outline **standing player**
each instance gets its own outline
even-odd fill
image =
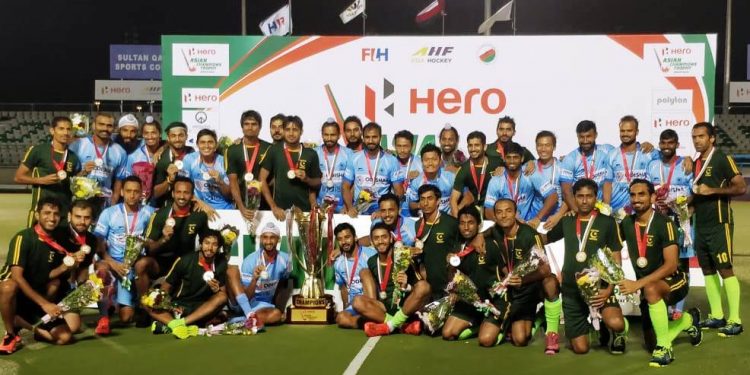
[[[55,199],[61,206],[60,214],[63,221],[67,219],[72,194],[70,188],[70,177],[80,172],[80,163],[77,154],[67,148],[72,136],[72,121],[66,117],[54,117],[50,124],[51,145],[43,144],[31,146],[25,154],[14,176],[14,182],[18,184],[32,185],[32,201],[27,220],[27,228],[32,226],[34,217],[38,211],[38,203],[41,199],[49,197]]]
[[[656,344],[654,349],[652,337],[647,337],[647,348],[654,350],[649,365],[653,367],[666,366],[674,360],[672,342],[680,332],[685,331],[690,335],[692,344],[696,346],[702,342],[702,333],[699,327],[700,312],[697,308],[691,309],[689,313],[670,323],[668,318],[667,305],[684,299],[688,292],[689,284],[686,273],[678,268],[678,258],[677,233],[674,223],[667,217],[655,212],[652,208],[655,198],[655,190],[653,184],[644,179],[634,179],[630,186],[630,200],[635,213],[626,217],[620,225],[637,280],[625,280],[619,284],[621,292],[626,295],[641,290],[645,298],[641,304],[641,309],[644,325],[644,333],[656,334]]]
[[[185,169],[188,173],[188,177],[193,180],[195,187],[195,196],[215,209],[231,209],[235,206],[232,201],[231,190],[229,184],[229,179],[226,174],[223,156],[217,152],[217,137],[215,132],[210,129],[203,129],[198,132],[196,139],[199,152],[186,155],[183,160]]]
[[[357,245],[356,231],[352,225],[348,223],[340,223],[334,230],[334,234],[339,246],[341,253],[335,260],[333,265],[336,285],[338,285],[341,295],[343,310],[337,314],[336,319],[337,325],[342,328],[362,328],[364,324],[361,319],[351,305],[352,301],[358,296],[363,295],[363,287],[360,275],[360,271],[367,268],[368,259],[378,253],[371,247],[366,247]]]
[[[431,143],[424,146],[420,153],[423,172],[415,178],[412,179],[406,193],[406,200],[409,205],[409,212],[418,212],[419,206],[417,192],[420,186],[431,184],[437,186],[441,192],[439,206],[439,210],[446,214],[450,214],[450,198],[455,179],[454,173],[440,167],[441,162],[440,158],[441,152],[438,147]],[[407,216],[416,216],[414,215],[407,215],[402,211],[402,215]]]
[[[284,139],[284,125],[286,118],[285,114],[278,113],[270,119],[269,129],[273,145],[283,143]]]
[[[496,130],[498,138],[497,140],[489,144],[487,148],[487,155],[491,157],[497,157],[503,159],[505,159],[506,146],[513,141],[513,137],[516,132],[516,124],[513,118],[506,116],[499,118]],[[533,154],[529,150],[524,147],[522,157],[522,164],[535,159]]]
[[[134,284],[134,272],[123,264],[126,248],[126,240],[128,236],[141,236],[145,229],[154,210],[151,206],[141,206],[142,186],[140,179],[135,176],[129,176],[123,181],[122,188],[123,202],[107,208],[101,213],[93,233],[100,239],[97,254],[100,260],[96,263],[95,267],[97,274],[105,283],[105,290],[99,303],[100,317],[95,332],[99,335],[106,335],[110,333],[109,307],[112,300],[116,301],[119,307],[119,317],[122,322],[128,323],[133,319],[134,309],[139,305],[134,300],[135,294],[135,285],[127,287],[122,284],[127,277]],[[115,275],[116,279],[113,284],[110,274]],[[116,291],[116,296],[111,296],[113,287]]]
[[[538,133],[535,140],[538,159],[536,163],[535,173],[539,174],[554,187],[558,197],[558,202],[547,218],[545,224],[545,229],[549,230],[557,223],[568,210],[568,208],[563,199],[563,195],[560,183],[561,164],[553,155],[556,148],[556,138],[555,134],[549,131],[543,130]]]
[[[154,185],[153,196],[155,200],[155,207],[164,207],[171,196],[170,192],[176,177],[178,176],[188,177],[188,172],[186,166],[183,160],[186,155],[195,152],[193,148],[185,145],[187,138],[187,125],[181,122],[172,122],[167,126],[165,130],[167,134],[167,148],[158,158],[155,166]]]
[[[362,121],[356,116],[348,116],[344,121],[344,134],[346,142],[347,147],[355,153],[359,152],[363,150],[363,138],[362,140],[363,128]]]
[[[350,166],[354,155],[352,150],[337,143],[340,137],[340,129],[338,124],[331,117],[323,124],[321,128],[323,144],[315,148],[319,161],[319,167],[323,175],[323,180],[317,196],[317,204],[322,207],[325,199],[332,199],[336,201],[335,212],[340,214],[344,209],[344,200],[342,186],[345,173]]]
[[[498,157],[490,157],[485,153],[486,143],[486,137],[483,132],[473,131],[467,137],[467,148],[469,155],[469,160],[463,163],[457,173],[451,195],[450,203],[451,207],[451,214],[455,217],[460,209],[469,204],[477,206],[480,211],[484,205],[488,185],[493,174],[495,174],[498,168],[504,166],[504,160]],[[466,199],[466,192],[469,192],[473,199]]]
[[[245,220],[252,220],[254,213],[247,208],[247,189],[248,183],[258,180],[260,173],[260,164],[265,157],[271,144],[258,138],[262,127],[262,119],[260,114],[253,110],[242,112],[240,123],[243,135],[241,142],[231,146],[225,151],[224,158],[226,172],[228,176],[232,199],[238,209]],[[270,207],[261,196],[261,203],[259,209],[267,211]]]
[[[608,163],[608,155],[612,147],[608,145],[596,145],[597,132],[595,123],[585,119],[577,125],[576,130],[579,147],[565,156],[561,164],[561,174],[560,178],[563,200],[571,211],[578,212],[578,208],[571,187],[575,182],[584,178],[596,181],[598,194],[596,198],[606,204],[610,204],[612,192],[612,171]]]
[[[460,150],[457,147],[460,140],[460,136],[455,128],[449,124],[446,124],[441,130],[439,134],[439,143],[441,151],[441,167],[453,173],[456,173],[460,167],[467,159],[465,154]]]
[[[118,178],[121,180],[131,175],[138,176],[143,183],[143,198],[144,204],[156,205],[155,200],[152,200],[153,195],[155,167],[156,162],[155,155],[158,150],[161,146],[161,126],[157,121],[153,120],[150,122],[144,123],[142,127],[143,144],[128,155],[126,167],[122,169],[121,173]]]
[[[404,193],[401,206],[402,215],[409,216],[411,210],[409,201],[405,196],[411,181],[417,177],[422,173],[422,167],[421,158],[412,154],[412,151],[415,137],[409,130],[400,130],[394,136],[394,145],[396,157],[399,167],[399,178],[404,180],[402,186]]]
[[[695,175],[693,187],[693,198],[695,230],[695,251],[705,278],[706,290],[711,312],[706,320],[700,323],[702,328],[718,328],[720,336],[725,337],[739,335],[743,330],[740,315],[740,284],[733,271],[733,234],[734,224],[733,215],[730,205],[731,197],[745,194],[747,186],[743,177],[732,157],[715,148],[715,128],[709,123],[703,122],[693,125],[692,138],[696,151],[701,154],[695,163]],[[719,275],[723,281],[729,308],[728,319],[725,320],[721,302],[721,286]]]
[[[563,297],[563,314],[565,318],[565,335],[570,340],[574,353],[585,354],[589,349],[589,332],[591,325],[588,320],[589,306],[584,300],[577,285],[577,274],[587,267],[589,258],[594,256],[599,248],[607,247],[612,250],[615,260],[619,262],[622,242],[618,226],[613,218],[599,213],[593,208],[597,200],[598,188],[597,182],[584,178],[577,181],[572,187],[577,213],[566,215],[547,233],[542,236],[546,244],[564,239],[564,259],[561,290]],[[613,293],[614,286],[602,283],[598,294],[591,302],[592,307],[600,309],[605,326],[616,333],[610,344],[610,352],[614,354],[624,354],[627,339],[628,321],[624,317],[616,297]]]
[[[118,129],[117,133],[113,135],[112,140],[123,148],[128,155],[129,155],[136,151],[141,144],[138,138],[139,123],[137,119],[134,115],[129,113],[121,117],[118,123]]]

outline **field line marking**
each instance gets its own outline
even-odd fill
[[[357,354],[350,363],[346,369],[343,374],[346,375],[352,375],[357,374],[360,368],[381,337],[379,336],[369,338]]]

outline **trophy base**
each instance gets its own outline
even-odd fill
[[[333,324],[335,321],[335,305],[332,296],[327,294],[320,298],[304,298],[298,294],[293,296],[292,301],[292,305],[287,308],[285,322],[288,324]]]

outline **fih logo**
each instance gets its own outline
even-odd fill
[[[452,58],[448,56],[454,52],[454,46],[432,46],[430,47],[423,47],[417,50],[412,56],[412,62],[417,63],[450,63],[452,60]]]
[[[750,94],[750,91],[747,90],[743,87],[739,87],[736,91],[738,97],[742,97],[746,95]]]
[[[483,45],[478,49],[477,55],[480,61],[486,64],[493,63],[496,57],[496,52],[494,46],[490,45]]]
[[[365,117],[370,121],[375,122],[377,110],[376,106],[377,96],[375,90],[368,85],[365,85]],[[394,104],[395,106],[393,95],[395,91],[395,87],[392,82],[385,78],[383,78],[383,85],[382,90],[383,100],[388,99],[388,102],[383,104],[387,105],[382,109],[392,117],[394,117]]]
[[[361,48],[361,62],[387,62],[389,59],[389,48]]]

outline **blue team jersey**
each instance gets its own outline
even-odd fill
[[[439,207],[439,210],[448,214],[450,213],[450,198],[452,191],[454,182],[456,177],[454,173],[440,168],[435,179],[428,180],[424,173],[412,180],[406,192],[406,202],[419,202],[418,192],[419,186],[430,184],[437,186],[441,192]],[[402,209],[402,216],[411,216],[408,210],[406,213]]]
[[[417,172],[420,176],[423,172],[423,170],[420,156],[414,155],[410,155],[410,161],[403,163],[397,158],[399,166],[399,176],[403,181],[403,188],[405,194],[411,183],[409,176],[409,172]],[[401,203],[400,209],[402,215],[411,216],[408,199],[404,199]]]
[[[598,184],[599,188],[597,197],[600,201],[603,196],[602,188],[605,182],[612,182],[612,171],[608,162],[608,153],[612,150],[612,146],[608,145],[601,145],[597,144],[592,154],[586,157],[588,166],[585,170],[581,152],[579,147],[565,156],[561,164],[561,171],[560,182],[573,184],[577,180],[588,177],[591,178]],[[587,177],[586,173],[587,168],[590,173]]]
[[[109,207],[103,210],[98,219],[94,232],[95,235],[106,241],[108,252],[111,257],[118,261],[122,261],[125,253],[126,241],[127,234],[136,235],[142,235],[147,227],[155,208],[148,206],[142,206],[137,213],[136,219],[136,213],[128,212],[127,217],[127,230],[126,228],[125,209],[124,204],[121,203],[114,206]],[[130,231],[131,226],[134,229]]]
[[[654,150],[648,153],[642,153],[640,143],[637,143],[635,152],[625,152],[625,158],[630,176],[630,180],[628,180],[625,170],[625,165],[623,162],[623,156],[619,147],[612,149],[609,153],[609,162],[613,177],[612,188],[612,196],[610,204],[614,212],[624,207],[630,207],[629,185],[632,180],[637,178],[642,179],[648,179],[648,169],[651,161],[659,158],[658,152]]]
[[[561,167],[561,163],[557,160],[553,158],[553,162],[545,167],[537,161],[535,173],[541,176],[544,180],[549,182],[554,188],[558,196],[558,203],[552,211],[550,211],[550,215],[557,213],[560,209],[563,203],[563,197],[560,183]],[[540,208],[542,207],[544,199],[538,196],[537,198],[541,200]]]
[[[330,154],[326,151],[325,146],[321,145],[315,149],[319,160],[319,167],[322,174],[321,185],[317,200],[318,205],[322,206],[325,197],[329,196],[337,199],[336,213],[340,213],[344,208],[342,189],[343,181],[345,173],[352,163],[354,156],[354,151],[344,146],[338,146],[338,155],[334,154]],[[333,187],[329,188],[327,184],[330,179],[333,183]]]
[[[212,169],[219,172],[219,178],[223,180],[225,184],[230,183],[224,167],[224,159],[222,155],[216,154],[213,165],[207,165],[203,163],[199,152],[194,152],[186,155],[183,159],[184,168],[188,173],[188,177],[193,180],[195,187],[194,189],[196,197],[210,205],[215,209],[234,209],[234,205],[231,200],[225,197],[221,192],[218,183],[213,179],[205,179],[202,175]]]
[[[690,197],[692,195],[693,173],[686,174],[684,171],[684,158],[678,157],[669,185],[668,200],[672,200],[680,196]],[[669,178],[670,164],[663,163],[661,159],[657,159],[650,162],[648,170],[648,179],[654,184],[657,189],[666,183]]]
[[[99,152],[102,156],[103,166],[95,166],[88,176],[89,177],[99,182],[100,186],[110,189],[113,188],[113,180],[122,174],[122,170],[126,167],[127,161],[127,154],[121,146],[111,141],[109,145],[102,148],[98,148]],[[94,145],[92,137],[82,138],[70,145],[70,149],[75,152],[83,166],[90,161],[94,161],[98,158],[95,143]]]
[[[378,252],[374,248],[359,246],[354,250],[351,258],[348,258],[343,254],[336,258],[333,266],[336,284],[340,286],[347,286],[348,290],[348,300],[350,305],[355,296],[363,294],[363,287],[360,278],[360,271],[367,268],[367,260]],[[359,252],[356,267],[354,264],[354,258],[357,257],[357,252]]]
[[[254,300],[274,304],[274,295],[280,281],[288,279],[292,271],[292,263],[289,253],[278,251],[275,260],[271,263],[266,265],[266,270],[268,273],[268,279],[258,281],[256,285],[255,295]],[[241,281],[244,287],[250,285],[256,265],[261,264],[259,257],[264,251],[260,248],[249,255],[244,259],[240,268],[241,276]]]
[[[399,163],[394,156],[386,152],[380,151],[380,160],[376,162],[376,158],[369,158],[368,153],[364,152],[356,153],[350,166],[347,170],[344,176],[344,181],[353,185],[353,198],[355,205],[362,190],[366,189],[374,193],[372,198],[375,202],[365,214],[371,214],[378,209],[377,201],[379,197],[391,191],[392,184],[403,183],[403,179],[399,172]],[[374,179],[370,176],[370,172],[372,172]],[[378,164],[376,171],[376,164]]]
[[[535,217],[541,208],[541,202],[555,192],[554,186],[544,179],[541,174],[535,173],[529,176],[521,172],[517,181],[510,182],[514,186],[509,185],[509,178],[507,171],[501,176],[493,176],[489,183],[484,204],[485,208],[493,209],[496,201],[502,198],[511,199],[515,201],[517,205],[517,213],[520,218],[524,220],[529,220]],[[516,196],[511,195],[511,188]],[[535,197],[541,197],[541,201]]]
[[[394,241],[400,241],[406,246],[414,246],[416,238],[416,224],[417,220],[416,218],[408,217],[401,216],[398,220],[399,233],[393,233],[394,237]],[[378,223],[382,222],[382,219],[379,218],[372,221],[371,227]]]

